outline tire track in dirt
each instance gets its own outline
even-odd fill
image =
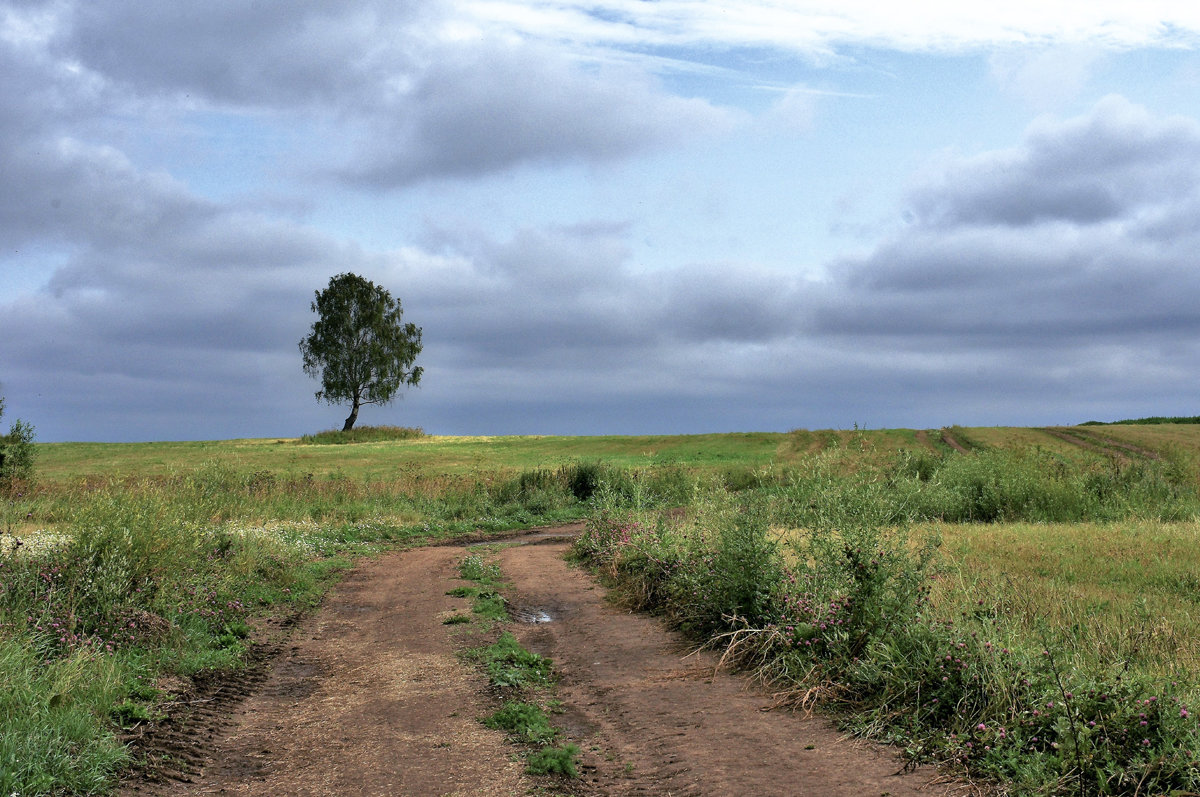
[[[267,679],[271,660],[282,651],[276,644],[257,644],[251,651],[247,668],[234,672],[202,673],[189,681],[179,692],[167,718],[159,722],[141,725],[127,734],[123,741],[130,746],[131,758],[143,762],[124,784],[126,793],[156,794],[164,784],[190,783],[203,764],[205,751],[225,731],[237,706]]]

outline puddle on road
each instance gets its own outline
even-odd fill
[[[515,609],[511,612],[513,619],[517,622],[532,624],[539,624],[552,622],[554,618],[546,610],[537,608],[521,608]]]

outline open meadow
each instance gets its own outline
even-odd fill
[[[1198,793],[1200,691],[1200,424],[1152,424],[1015,429],[967,428],[620,437],[438,437],[391,429],[287,439],[181,443],[38,445],[35,479],[4,486],[0,515],[0,794],[106,793],[131,761],[125,743],[131,730],[171,711],[172,684],[204,672],[242,667],[271,622],[310,610],[355,558],[393,547],[579,520],[589,525],[573,551],[636,608],[646,609],[764,679],[795,705],[821,704],[854,731],[897,742],[914,760],[942,762],[964,775],[1020,793],[1107,794]]]

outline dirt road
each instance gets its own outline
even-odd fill
[[[359,565],[327,599],[321,610],[298,627],[273,663],[241,690],[250,693],[218,716],[201,720],[190,736],[186,726],[170,731],[179,756],[191,763],[162,783],[137,778],[124,785],[123,794],[436,795],[516,795],[533,793],[704,795],[936,795],[944,790],[928,785],[933,771],[897,774],[903,766],[891,751],[842,739],[824,720],[778,710],[767,711],[771,698],[740,677],[716,672],[713,656],[692,655],[652,618],[627,613],[611,605],[593,579],[563,562],[566,543],[544,541],[501,548],[499,556],[517,615],[550,621],[512,625],[528,648],[552,657],[561,676],[557,694],[565,711],[553,719],[582,750],[581,779],[569,783],[525,775],[514,746],[476,720],[495,706],[482,677],[454,654],[465,642],[460,628],[440,622],[448,613],[466,608],[466,600],[444,594],[459,582],[456,565],[467,551],[461,547],[433,547],[393,553]],[[155,755],[171,755],[168,745]]]

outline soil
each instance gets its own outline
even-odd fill
[[[721,671],[715,654],[695,653],[653,618],[618,609],[589,575],[565,563],[566,536],[578,532],[578,526],[523,537],[498,551],[515,619],[510,626],[527,647],[552,658],[560,679],[555,691],[562,711],[551,718],[582,751],[579,780],[525,775],[518,748],[477,720],[498,705],[480,673],[455,652],[483,641],[465,626],[444,624],[442,619],[467,609],[468,601],[445,594],[459,584],[457,564],[466,551],[459,545],[397,551],[359,564],[328,597],[319,612],[298,622],[284,642],[258,650],[260,663],[235,678],[194,685],[184,709],[143,735],[134,749],[149,762],[122,785],[121,794],[454,795],[516,795],[534,793],[695,795],[940,795],[955,789],[931,769],[908,771],[893,749],[843,738],[824,717],[775,708],[773,696],[744,677]]]

